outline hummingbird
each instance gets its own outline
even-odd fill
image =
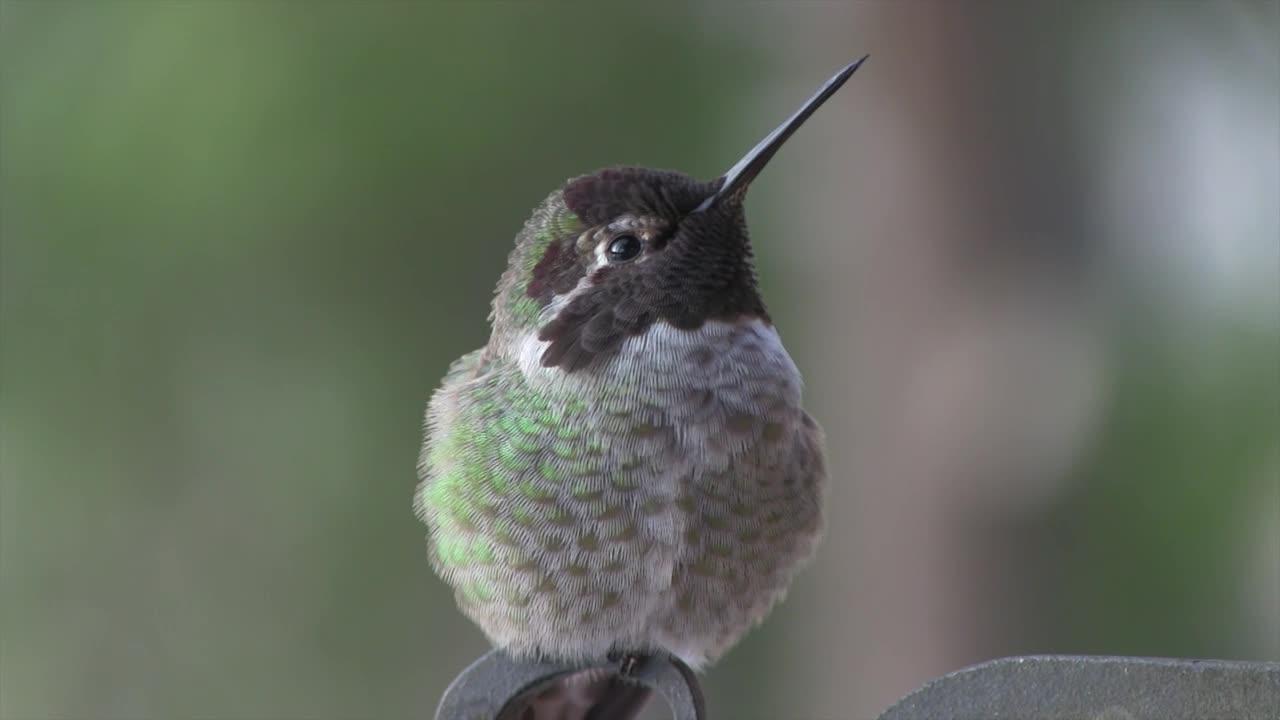
[[[786,351],[760,294],[743,204],[748,187],[783,144],[865,62],[864,58],[843,68],[721,177],[705,182],[679,172],[616,166],[568,180],[539,204],[518,235],[493,299],[489,343],[454,362],[427,407],[414,510],[428,528],[429,562],[454,592],[458,606],[497,647],[512,655],[584,662],[616,655],[668,653],[698,671],[722,655],[781,600],[795,575],[811,556],[821,533],[827,475],[821,426],[802,408],[802,375]],[[524,715],[535,718],[630,717],[644,701],[643,693],[620,705],[617,679],[591,677],[559,696],[556,707]],[[600,707],[627,708],[602,715]]]

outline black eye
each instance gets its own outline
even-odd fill
[[[643,247],[641,241],[633,235],[622,235],[613,239],[610,243],[607,249],[607,254],[611,262],[621,262],[629,260],[639,255]]]

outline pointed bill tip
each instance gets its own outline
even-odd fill
[[[856,71],[869,57],[869,53],[862,56],[862,57],[846,66],[837,75],[846,79]]]
[[[720,189],[701,203],[694,212],[700,212],[727,200],[741,200],[750,184],[783,144],[817,109],[829,99],[868,58],[868,54],[845,66],[832,77],[790,117],[770,133],[729,170],[723,176]]]

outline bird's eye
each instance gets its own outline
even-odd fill
[[[607,254],[610,261],[615,262],[623,262],[632,259],[640,254],[643,246],[640,240],[636,237],[632,235],[622,235],[613,239],[610,243],[607,249]]]

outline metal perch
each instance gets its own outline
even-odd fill
[[[879,716],[879,720],[988,720],[992,718],[1033,718],[1037,720],[1280,720],[1280,663],[1086,656],[1028,656],[994,660],[940,676],[902,699]],[[708,720],[703,697],[696,677],[686,665],[668,656],[653,656],[626,670],[618,660],[585,665],[516,660],[493,650],[462,672],[446,691],[436,714],[436,720],[492,720],[521,707],[522,703],[565,674],[596,668],[622,674],[662,696],[671,708],[673,720]]]
[[[524,703],[564,675],[598,668],[625,676],[629,681],[651,689],[664,698],[671,709],[673,720],[707,720],[704,700],[700,686],[692,670],[678,659],[665,655],[650,656],[624,669],[623,662],[610,660],[592,665],[586,665],[515,659],[497,649],[487,653],[461,673],[446,690],[436,712],[436,720],[496,720],[505,712],[518,711]]]

